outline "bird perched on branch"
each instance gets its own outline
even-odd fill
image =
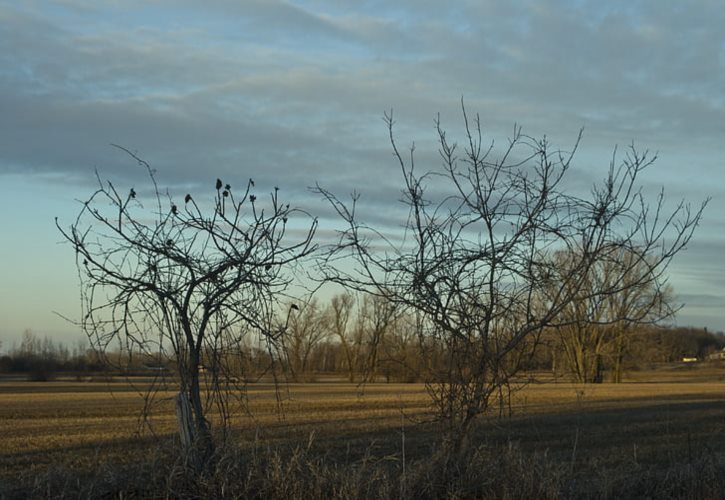
[[[219,190],[221,189],[223,184],[221,180],[217,178],[216,183],[216,189]]]

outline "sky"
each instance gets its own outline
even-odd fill
[[[676,323],[725,331],[725,227],[725,12],[720,1],[482,1],[376,1],[112,0],[0,1],[0,340],[6,349],[26,329],[66,341],[80,336],[75,326],[62,317],[77,318],[81,311],[73,250],[62,241],[53,219],[67,227],[95,186],[95,172],[124,188],[144,186],[143,170],[112,143],[131,149],[154,166],[161,185],[178,195],[211,189],[216,178],[243,185],[252,176],[261,190],[279,186],[281,195],[293,204],[325,215],[323,203],[308,188],[318,183],[343,197],[358,190],[369,221],[384,220],[400,199],[401,179],[392,155],[382,113],[394,110],[397,143],[405,147],[415,142],[419,168],[439,168],[434,121],[437,115],[453,137],[461,131],[461,98],[470,113],[479,113],[486,136],[501,145],[517,123],[529,136],[544,136],[561,149],[571,148],[580,129],[585,133],[572,167],[580,179],[593,182],[605,177],[614,148],[631,145],[657,152],[658,160],[643,176],[644,189],[654,192],[662,186],[672,204],[684,199],[697,206],[705,197],[713,198],[692,241],[670,267],[670,282],[683,306]]]

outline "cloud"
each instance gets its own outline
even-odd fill
[[[328,217],[328,208],[306,190],[317,182],[341,196],[359,190],[367,220],[397,226],[401,183],[381,114],[394,107],[398,145],[404,150],[415,141],[418,169],[439,168],[434,120],[438,111],[450,137],[462,139],[461,95],[471,113],[480,112],[486,136],[502,146],[516,121],[532,136],[547,135],[556,147],[570,148],[580,128],[585,127],[584,141],[574,162],[572,189],[585,190],[606,172],[614,145],[636,144],[661,151],[661,158],[644,178],[648,192],[665,183],[670,199],[714,197],[710,212],[725,211],[725,182],[721,160],[725,155],[725,34],[725,13],[718,2],[704,0],[684,3],[571,1],[459,2],[445,8],[431,0],[336,2],[313,0],[300,2],[215,0],[207,2],[140,1],[89,3],[66,0],[59,2],[0,2],[0,44],[11,49],[0,51],[0,177],[21,174],[48,182],[65,183],[74,194],[94,183],[93,169],[121,183],[138,185],[144,172],[109,144],[118,143],[136,152],[158,170],[161,183],[182,191],[206,188],[210,179],[221,177],[237,184],[253,176],[262,190],[278,185],[289,198]],[[719,218],[708,215],[692,246],[709,245],[702,256],[683,255],[684,267],[696,271],[703,258],[717,269]],[[706,272],[696,282],[710,287]]]
[[[30,135],[49,144],[38,152],[60,147],[52,132],[62,124],[86,139],[90,149],[113,140],[141,150],[177,148],[180,157],[194,157],[193,150],[202,148],[228,158],[241,153],[269,158],[282,149],[302,158],[354,150],[353,164],[370,159],[362,149],[386,149],[385,131],[378,120],[383,110],[395,106],[403,123],[400,135],[433,144],[432,122],[435,112],[442,111],[445,121],[458,120],[457,99],[463,93],[470,107],[483,112],[485,124],[499,137],[517,120],[536,136],[544,132],[567,141],[581,124],[593,128],[597,142],[611,138],[615,143],[643,135],[657,145],[690,136],[700,144],[715,144],[722,133],[723,107],[712,104],[724,82],[712,59],[712,41],[703,36],[693,37],[699,44],[685,46],[680,40],[692,41],[696,23],[664,16],[644,20],[642,12],[608,13],[590,3],[579,9],[536,3],[517,8],[474,6],[441,18],[429,16],[428,7],[410,4],[387,18],[370,3],[348,13],[319,13],[282,2],[212,2],[201,11],[187,4],[186,12],[167,9],[174,16],[159,28],[137,25],[105,31],[83,32],[53,25],[52,19],[12,13],[3,36],[16,49],[5,56],[4,68],[24,67],[25,71],[4,71],[4,89],[13,117],[24,116],[29,130],[17,129],[14,141],[27,144]],[[14,158],[5,151],[5,165],[25,164],[27,157]],[[44,109],[51,115],[43,133],[37,133],[45,120],[37,111]],[[183,29],[177,24],[193,15],[201,18]],[[234,36],[230,19],[237,21],[240,36]],[[98,138],[101,130],[117,137]],[[677,27],[676,36],[661,34]],[[220,26],[218,39],[210,29]]]

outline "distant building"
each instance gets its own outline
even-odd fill
[[[708,360],[725,360],[725,348],[723,348],[723,349],[710,354],[707,357]]]

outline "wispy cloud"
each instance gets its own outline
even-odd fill
[[[576,185],[585,187],[604,174],[614,146],[632,142],[661,151],[661,159],[645,181],[652,186],[665,183],[672,199],[714,197],[711,213],[725,210],[725,142],[725,34],[725,12],[718,1],[671,2],[525,1],[521,2],[473,1],[447,6],[427,0],[348,2],[255,0],[90,2],[30,0],[26,2],[0,2],[0,148],[0,175],[20,174],[67,183],[69,191],[82,190],[93,181],[93,169],[129,185],[140,182],[142,171],[108,144],[116,142],[138,152],[158,170],[163,182],[188,189],[205,187],[209,178],[244,179],[254,176],[264,187],[278,185],[293,198],[314,206],[307,187],[319,182],[338,194],[360,191],[373,219],[389,212],[399,197],[398,169],[390,154],[382,112],[394,107],[400,146],[416,143],[420,169],[439,166],[433,121],[437,112],[454,137],[461,129],[460,96],[471,111],[480,112],[487,134],[502,142],[516,121],[533,135],[547,134],[557,145],[568,149],[582,126],[586,133],[576,165]],[[708,245],[707,257],[683,258],[683,268],[717,267],[718,218],[706,215],[705,224],[692,246],[694,253]]]

